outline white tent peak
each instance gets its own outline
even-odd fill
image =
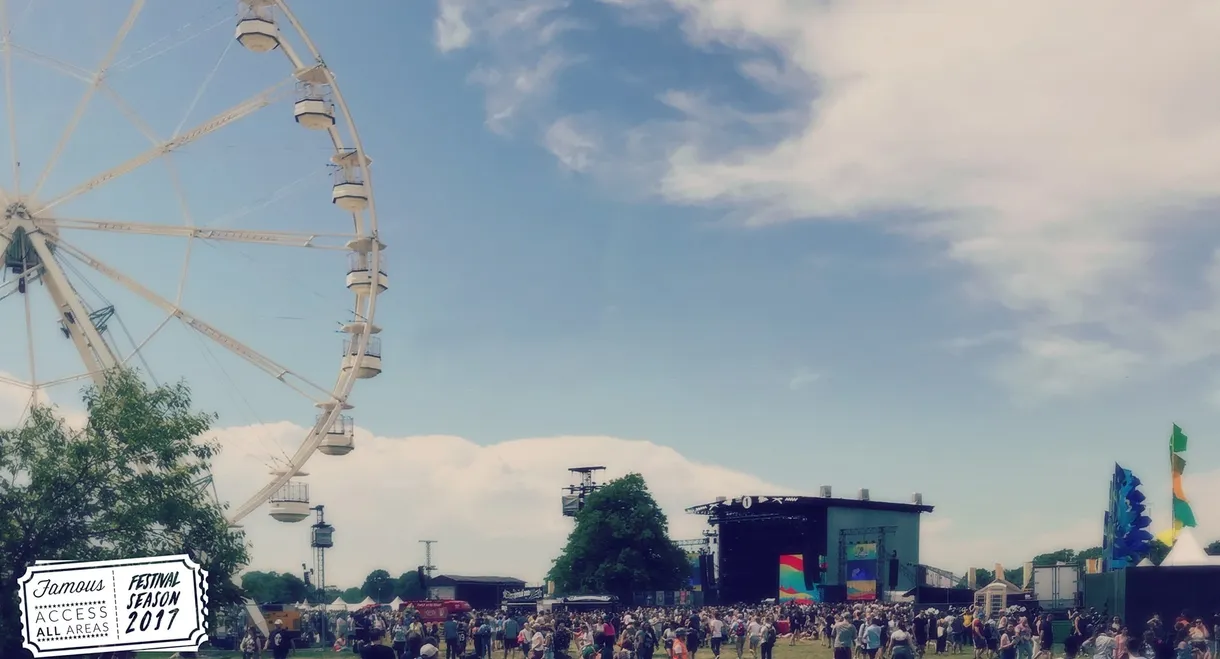
[[[1146,557],[1137,563],[1136,567],[1153,567],[1155,564],[1148,558]]]
[[[1216,564],[1215,560],[1205,552],[1203,548],[1194,535],[1192,530],[1188,527],[1180,531],[1172,548],[1160,566],[1199,566]]]

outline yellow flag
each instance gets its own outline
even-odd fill
[[[1155,535],[1155,539],[1168,546],[1172,547],[1176,539],[1176,537],[1180,529],[1171,527]]]

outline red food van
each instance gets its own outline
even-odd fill
[[[400,603],[400,611],[409,608],[414,608],[422,621],[427,623],[444,622],[451,614],[470,612],[472,608],[467,601],[455,600],[413,600]]]

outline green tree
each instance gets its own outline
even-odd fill
[[[402,574],[394,581],[394,595],[404,600],[413,600],[426,599],[427,595],[426,590],[419,580],[419,575],[417,571],[410,571]]]
[[[241,600],[241,592],[231,580],[249,559],[242,534],[229,528],[222,508],[200,489],[208,480],[210,461],[220,448],[215,442],[200,440],[214,417],[192,411],[189,389],[183,384],[150,388],[132,371],[114,370],[102,385],[87,388],[83,396],[87,418],[84,428],[71,428],[53,407],[33,406],[21,427],[0,430],[0,590],[0,657],[28,657],[22,647],[16,581],[35,560],[68,560],[85,561],[189,553],[208,571],[210,608],[213,612]]]
[[[362,602],[365,596],[361,588],[357,587],[351,587],[344,590],[341,595],[344,602],[351,604]]]
[[[630,474],[613,481],[589,495],[564,548],[549,572],[548,579],[554,581],[559,592],[567,594],[588,593],[614,594],[624,599],[634,591],[675,590],[685,586],[690,568],[684,553],[668,536],[667,519],[648,490],[643,477],[638,474]]]
[[[1161,540],[1157,539],[1153,539],[1150,545],[1148,557],[1151,562],[1155,565],[1159,565],[1167,556],[1171,548]]]
[[[366,578],[361,588],[362,595],[372,598],[375,602],[382,603],[387,603],[393,599],[395,590],[395,581],[386,570],[378,569],[371,572]]]
[[[260,604],[267,603],[293,604],[307,599],[312,589],[307,587],[302,579],[291,573],[264,572],[252,571],[242,576],[241,586],[247,597]]]
[[[1205,547],[1205,551],[1208,555],[1215,556],[1220,556],[1220,540],[1212,542]]]
[[[1077,560],[1077,554],[1075,550],[1065,548],[1056,551],[1037,555],[1031,560],[1035,566],[1052,566],[1058,563],[1070,563]]]
[[[323,604],[328,604],[332,602],[337,598],[341,598],[343,593],[341,590],[333,586],[327,586],[325,589],[320,591],[315,589],[315,594],[310,600],[311,602],[315,602]]]
[[[1091,559],[1097,559],[1103,557],[1103,548],[1100,546],[1095,546],[1081,551],[1076,554],[1075,560],[1082,562]]]

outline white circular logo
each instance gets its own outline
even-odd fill
[[[753,501],[751,497],[747,496],[742,499],[742,504],[743,508],[748,509],[752,507]]]

